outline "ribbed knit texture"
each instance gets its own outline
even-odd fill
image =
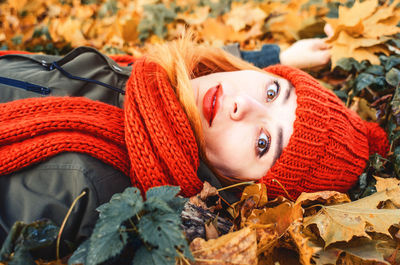
[[[113,106],[84,98],[60,97],[31,98],[0,104],[0,175],[7,174],[44,160],[61,152],[79,152],[88,154],[101,160],[120,170],[130,177],[133,185],[138,187],[144,192],[151,187],[162,185],[177,185],[181,187],[181,194],[185,196],[195,195],[201,190],[202,184],[196,173],[199,164],[198,151],[195,138],[188,120],[176,97],[165,72],[162,68],[141,58],[133,66],[132,73],[126,85],[126,96],[123,110]]]
[[[296,198],[303,192],[312,192],[324,190],[333,190],[345,192],[357,182],[359,176],[363,171],[370,154],[376,152],[384,156],[388,151],[388,142],[386,132],[376,124],[364,122],[355,112],[348,109],[334,93],[322,87],[314,78],[302,71],[286,66],[279,65],[266,68],[265,70],[289,80],[295,87],[297,98],[296,118],[294,122],[294,130],[288,144],[284,149],[280,157],[268,172],[261,180],[267,187],[268,195],[272,198],[286,193],[274,180],[278,180],[288,192],[291,197]]]

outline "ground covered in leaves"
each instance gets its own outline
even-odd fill
[[[183,210],[184,200],[170,195],[178,192],[175,188],[165,187],[147,194],[148,201],[143,202],[135,189],[127,190],[99,208],[100,218],[92,238],[82,244],[70,259],[70,263],[99,264],[110,259],[116,263],[153,264],[279,264],[400,264],[400,257],[397,253],[400,246],[400,86],[400,27],[400,1],[367,0],[363,1],[303,0],[298,1],[182,0],[138,0],[134,1],[122,0],[2,0],[0,4],[0,49],[23,50],[53,54],[65,54],[73,48],[82,45],[92,46],[108,54],[131,54],[139,57],[146,43],[155,43],[173,39],[187,27],[198,33],[199,41],[215,46],[238,42],[242,49],[257,49],[267,43],[279,44],[283,49],[301,38],[324,37],[323,28],[327,22],[334,28],[334,34],[327,42],[332,45],[332,62],[322,69],[306,69],[342,99],[347,106],[358,112],[363,119],[380,123],[389,135],[390,149],[387,158],[372,156],[357,185],[347,194],[329,191],[301,195],[296,201],[281,197],[271,201],[266,196],[264,185],[246,186],[240,201],[233,205],[219,205],[219,200],[211,207],[207,198],[219,198],[216,191],[209,187],[190,201],[198,208],[207,212],[204,222],[204,238],[197,238],[187,242],[182,236],[179,214]],[[66,264],[66,260],[47,262],[29,259],[30,250],[57,239],[59,229],[48,222],[29,225],[18,223],[15,227],[13,236],[0,253],[1,260],[16,264],[36,264]],[[228,233],[224,235],[227,224],[232,224]],[[25,263],[18,263],[18,258],[24,258]],[[36,236],[42,236],[49,240],[41,240]]]

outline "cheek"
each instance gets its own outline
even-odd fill
[[[226,129],[218,131],[214,131],[205,135],[206,145],[206,154],[207,158],[212,165],[223,174],[229,176],[234,176],[239,175],[243,173],[243,168],[247,168],[250,167],[249,162],[248,147],[246,147],[245,134],[240,132],[241,131],[236,128],[229,127]]]

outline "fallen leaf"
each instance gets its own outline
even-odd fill
[[[315,252],[316,252],[320,249],[314,245],[310,244],[309,239],[307,236],[302,233],[301,229],[302,224],[299,222],[295,222],[288,228],[288,233],[296,247],[299,254],[299,257],[301,264],[310,264],[310,261]]]
[[[282,235],[288,228],[293,222],[297,221],[302,220],[303,215],[303,211],[300,205],[296,205],[292,202],[285,199],[282,203],[272,208],[265,207],[261,209],[254,209],[251,213],[248,218],[242,221],[242,225],[252,227],[253,224],[274,224],[276,228],[278,235]]]
[[[138,40],[139,34],[137,28],[140,21],[141,17],[138,13],[133,13],[131,17],[123,22],[119,21],[118,22],[122,36],[123,40],[127,42],[135,42]]]
[[[400,180],[399,180],[395,178],[383,178],[376,176],[373,177],[377,180],[375,181],[377,181],[375,185],[377,192],[384,191],[387,189],[390,189],[399,185],[400,184]]]
[[[367,60],[372,64],[380,64],[379,58],[375,53],[383,53],[389,55],[388,45],[384,43],[388,40],[387,36],[399,33],[400,29],[397,25],[400,20],[400,8],[397,7],[399,0],[394,1],[391,5],[386,4],[382,6],[378,5],[378,0],[367,0],[362,2],[356,1],[352,7],[340,6],[338,12],[339,15],[337,19],[326,18],[325,21],[332,26],[334,33],[326,42],[332,44],[332,70],[336,65],[337,61],[343,58],[348,58],[352,57],[358,61]]]
[[[326,206],[322,206],[321,210],[316,215],[305,218],[304,223],[304,228],[314,224],[317,226],[320,236],[325,242],[326,247],[333,243],[341,241],[349,241],[354,237],[364,237],[371,238],[366,232],[374,232],[384,234],[390,236],[389,229],[392,225],[399,223],[400,217],[400,209],[376,209],[381,202],[388,200],[397,200],[400,196],[400,186],[395,188],[376,193],[372,195],[356,201],[340,205]]]
[[[214,239],[218,238],[219,235],[217,229],[214,224],[213,222],[206,222],[205,224],[205,228],[206,238],[207,240]]]
[[[210,12],[210,7],[208,6],[195,6],[193,10],[187,11],[183,13],[179,13],[177,16],[178,19],[180,19],[184,20],[187,24],[192,25],[199,25],[203,23],[208,17]]]
[[[247,26],[251,26],[257,22],[263,22],[267,15],[264,11],[256,6],[255,3],[251,2],[244,3],[234,2],[232,5],[230,12],[224,15],[224,20],[226,24],[232,26],[235,31],[238,32],[243,29]]]
[[[215,18],[209,18],[202,24],[203,28],[198,32],[201,38],[208,40],[212,43],[216,40],[220,40],[222,44],[232,42],[243,42],[246,38],[246,34],[241,32],[236,32],[232,26],[224,24],[223,22]]]
[[[348,27],[352,27],[359,23],[359,22],[364,20],[373,14],[376,9],[377,9],[378,5],[378,0],[367,0],[362,2],[358,1],[355,1],[353,6],[351,8],[341,5],[338,10],[339,18],[340,23]]]
[[[254,201],[256,203],[255,207],[261,207],[265,206],[268,202],[267,192],[265,184],[261,183],[257,183],[257,184],[250,185],[245,187],[242,193],[241,197],[241,201],[245,200],[251,197]]]
[[[206,181],[203,183],[203,187],[200,193],[194,196],[190,197],[190,202],[195,205],[204,208],[202,209],[207,209],[213,212],[216,208],[220,208],[221,204],[220,199],[213,205],[207,205],[206,200],[210,197],[218,195],[218,190]]]
[[[315,204],[332,205],[333,205],[350,202],[350,199],[347,194],[338,192],[336,191],[319,191],[321,192],[309,193],[302,193],[297,199],[295,203],[295,206],[299,204],[304,207],[308,207]]]
[[[238,231],[229,233],[218,238],[207,241],[203,239],[199,238],[194,239],[190,245],[190,248],[195,259],[195,265],[207,265],[212,263],[224,265],[233,264],[237,264],[250,265],[257,264],[257,244],[255,231],[249,228],[245,228]]]

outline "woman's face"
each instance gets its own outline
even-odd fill
[[[295,119],[296,101],[295,88],[286,80],[273,75],[252,70],[244,70],[242,71],[214,73],[191,80],[195,95],[196,102],[201,118],[205,137],[206,155],[211,164],[223,175],[234,181],[257,180],[263,177],[274,163],[288,143],[293,130],[293,124]]]

